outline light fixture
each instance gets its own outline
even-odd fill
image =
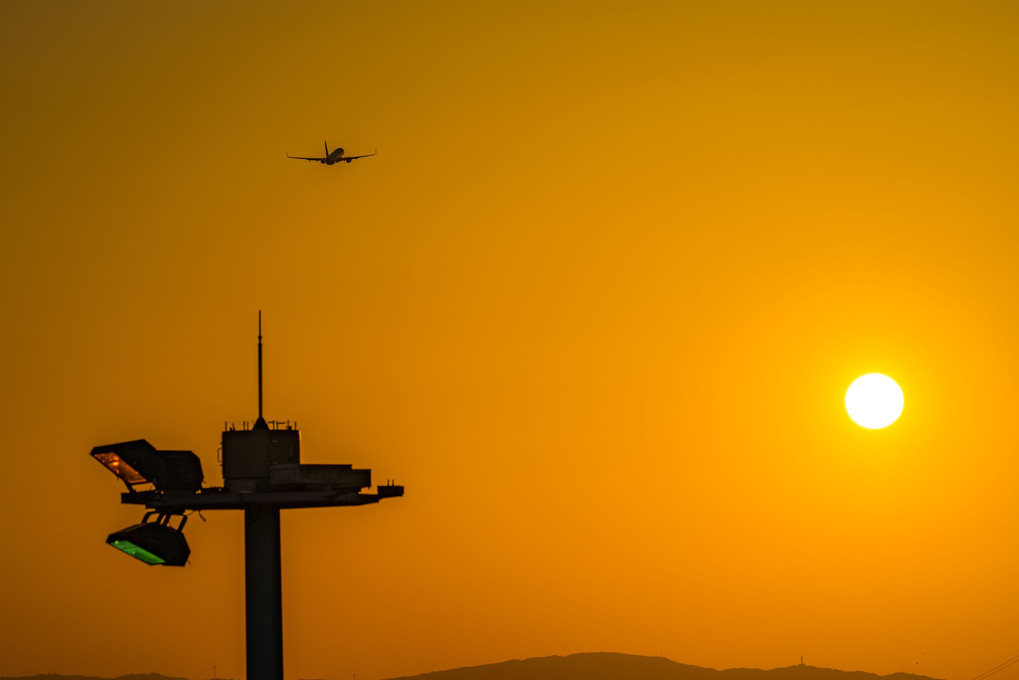
[[[91,450],[91,455],[124,482],[130,491],[134,493],[136,485],[152,483],[158,491],[185,492],[194,492],[200,490],[203,479],[200,459],[191,451],[159,451],[145,440],[141,439],[127,442],[95,447]]]
[[[150,512],[143,517],[142,522],[111,534],[106,539],[107,544],[149,565],[184,566],[190,554],[190,549],[182,532],[186,519],[182,514],[180,524],[175,528],[170,525],[170,515]],[[148,521],[152,515],[156,515],[156,521]]]

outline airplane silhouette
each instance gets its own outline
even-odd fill
[[[297,157],[291,156],[287,152],[287,158],[315,161],[328,165],[332,165],[339,162],[344,162],[349,163],[353,160],[366,157],[377,155],[377,149],[371,154],[355,156],[343,156],[344,148],[336,148],[330,153],[327,142],[324,142],[325,146],[325,157],[316,158],[302,157]]]

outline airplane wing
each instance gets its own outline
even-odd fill
[[[318,162],[322,162],[326,160],[325,158],[314,158],[302,157],[298,157],[290,156],[287,152],[287,157],[293,159],[298,159]]]
[[[372,154],[368,154],[355,156],[351,156],[343,157],[342,160],[347,161],[351,161],[356,159],[368,157],[372,156],[377,155],[377,148]]]

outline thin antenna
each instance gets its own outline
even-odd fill
[[[263,414],[263,381],[262,358],[262,345],[261,322],[261,310],[259,310],[258,317],[258,416],[261,421]]]

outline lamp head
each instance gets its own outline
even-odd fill
[[[183,517],[180,525],[176,528],[169,526],[169,516],[160,514],[154,522],[147,521],[152,513],[148,513],[141,523],[110,534],[106,543],[149,565],[185,566],[190,554],[190,549],[181,530],[184,523]]]
[[[159,451],[144,439],[96,447],[91,450],[91,455],[124,482],[132,493],[136,485],[150,483],[154,485],[157,491],[171,491],[194,492],[201,488],[203,477],[200,460],[192,451]]]

